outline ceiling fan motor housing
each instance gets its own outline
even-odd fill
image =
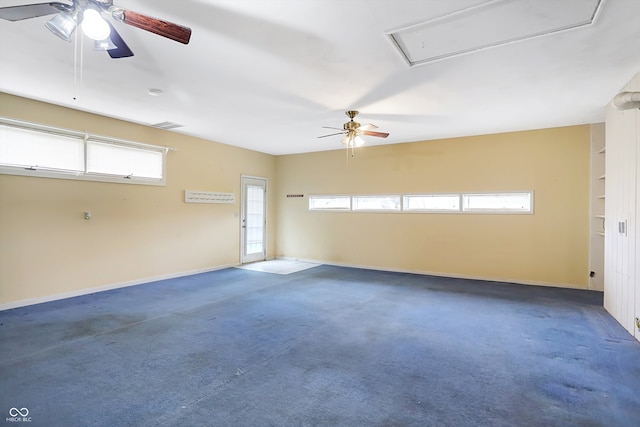
[[[343,125],[343,128],[348,131],[354,131],[360,127],[361,125],[361,124],[352,120]]]
[[[354,131],[360,127],[360,123],[356,122],[353,120],[355,116],[357,116],[359,112],[355,110],[350,110],[345,113],[351,120],[348,122],[344,124],[343,128],[348,131]]]

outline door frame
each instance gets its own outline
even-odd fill
[[[267,228],[268,200],[267,196],[268,186],[268,179],[264,177],[253,176],[249,175],[241,175],[240,192],[240,202],[241,206],[240,211],[240,219],[239,223],[240,229],[240,265],[253,262],[262,261],[267,259],[267,241],[268,235]],[[263,241],[263,250],[261,255],[257,255],[253,254],[249,255],[245,255],[245,242],[246,205],[246,188],[245,183],[249,185],[250,181],[262,181],[264,184],[264,218]]]

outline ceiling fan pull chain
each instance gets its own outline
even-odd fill
[[[76,31],[74,35],[74,80],[73,99],[76,100],[81,96],[82,82],[82,68],[83,57],[82,52],[83,42],[83,38],[78,35],[79,31]]]
[[[83,70],[84,48],[84,37],[79,37],[80,42],[79,51],[79,59],[80,57],[79,66],[79,77],[80,75],[79,84],[79,94],[77,94],[81,97],[82,96],[83,88]]]

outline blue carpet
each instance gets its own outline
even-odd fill
[[[320,266],[290,275],[276,275],[233,268],[0,312],[0,423],[10,416],[11,409],[27,408],[31,426],[561,426],[640,426],[640,345],[602,309],[602,293],[444,278],[327,266]]]

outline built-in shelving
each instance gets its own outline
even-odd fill
[[[590,245],[589,252],[589,270],[594,273],[589,282],[589,289],[600,291],[604,290],[604,265],[605,223],[606,166],[605,145],[606,130],[604,124],[593,124],[591,128],[590,155],[590,170],[589,179],[590,183],[589,198],[590,209],[589,228]]]

